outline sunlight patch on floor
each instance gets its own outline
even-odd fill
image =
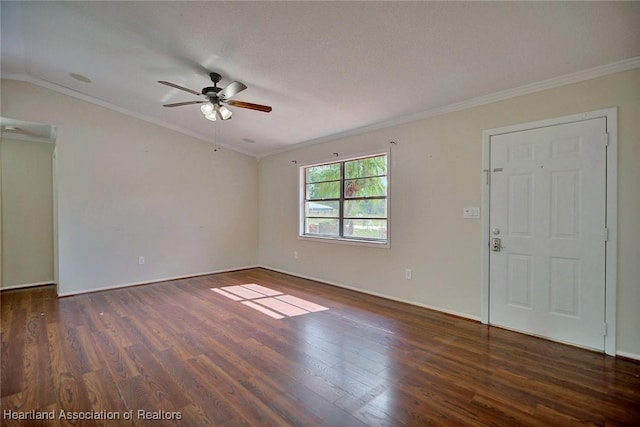
[[[245,306],[250,307],[271,317],[277,319],[302,315],[314,312],[328,310],[328,308],[300,298],[290,295],[286,295],[281,292],[256,284],[247,284],[243,285],[226,286],[221,288],[211,288],[211,290],[234,301],[240,302]]]

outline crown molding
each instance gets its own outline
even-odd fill
[[[292,147],[274,150],[259,156],[261,158],[293,150],[307,146],[318,144],[365,133],[425,119],[513,98],[584,81],[634,69],[640,68],[640,55],[628,59],[541,81],[479,97],[409,115],[398,117],[392,119],[339,133],[301,142]]]
[[[224,144],[217,144],[227,149],[259,159],[269,156],[313,145],[387,128],[449,113],[480,106],[521,96],[559,87],[634,69],[640,68],[640,55],[628,59],[541,81],[452,104],[408,115],[403,116],[342,132],[304,141],[293,145],[259,154],[253,153]],[[216,143],[192,131],[143,114],[137,113],[57,84],[22,74],[5,74],[2,78],[25,81],[88,102],[192,137],[210,143]]]
[[[22,81],[34,84],[71,97],[97,105],[122,114],[162,127],[169,129],[174,131],[197,139],[209,143],[217,144],[220,147],[256,158],[256,154],[223,144],[204,137],[194,132],[179,126],[174,125],[150,116],[138,113],[121,107],[91,96],[57,84],[30,76],[21,74],[4,74],[0,77],[4,79]]]

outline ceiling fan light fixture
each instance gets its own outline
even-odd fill
[[[201,109],[201,111],[205,116],[210,115],[214,113],[214,106],[211,102],[207,102],[202,105],[200,109]]]
[[[215,112],[210,113],[212,114],[205,114],[205,118],[208,120],[212,121],[216,121],[217,120],[217,116]]]
[[[224,106],[216,106],[216,109],[222,120],[227,120],[232,118],[232,111],[227,108]]]

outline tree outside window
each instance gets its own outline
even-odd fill
[[[302,235],[308,237],[319,237],[388,243],[388,154],[377,154],[368,156],[304,167],[304,209]]]

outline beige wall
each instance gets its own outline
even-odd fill
[[[640,355],[640,190],[640,69],[621,73],[388,128],[267,157],[260,161],[260,240],[259,260],[262,265],[477,318],[481,310],[481,220],[462,219],[462,211],[464,206],[481,206],[482,188],[482,130],[602,109],[617,106],[619,117],[618,296],[618,352]],[[334,151],[344,155],[389,147],[389,140],[396,141],[391,154],[391,249],[384,249],[297,240],[298,186],[296,160],[300,163],[329,159]],[[404,279],[405,268],[413,269],[413,280]],[[298,251],[299,258],[294,260],[293,251]]]
[[[57,129],[56,162],[58,225],[59,293],[68,294],[128,284],[254,265],[257,261],[257,162],[254,158],[228,150],[214,153],[212,144],[25,82],[2,80],[2,113],[4,117],[55,125]],[[146,264],[138,265],[138,256],[145,256]]]
[[[266,266],[473,317],[480,317],[480,221],[462,219],[463,206],[481,206],[482,174],[482,130],[618,106],[619,119],[618,294],[618,352],[640,356],[640,192],[636,191],[640,180],[640,69],[583,82],[266,157],[257,166],[255,159],[227,150],[215,154],[207,143],[24,82],[2,81],[2,110],[5,117],[57,125],[58,131],[58,160],[57,165],[59,216],[60,293],[69,293],[260,263]],[[294,159],[300,163],[331,158],[334,151],[344,155],[388,148],[390,139],[398,142],[391,149],[391,249],[383,249],[297,240],[298,177]],[[405,267],[413,270],[413,280],[404,280]],[[136,264],[140,254],[148,258],[144,267]]]
[[[1,138],[0,149],[2,188],[2,288],[15,287],[22,285],[48,283],[53,281],[53,216],[52,193],[52,164],[53,144]]]

